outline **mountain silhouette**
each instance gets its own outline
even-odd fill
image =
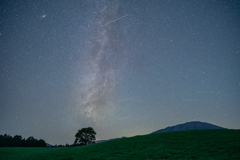
[[[46,143],[46,147],[51,147],[54,146],[48,143]]]
[[[174,126],[168,127],[164,129],[161,129],[151,133],[150,134],[158,133],[169,132],[176,131],[193,130],[210,129],[227,129],[219,126],[204,122],[197,121],[193,121],[191,122],[187,122],[183,124],[179,124]],[[95,142],[98,143],[109,141],[125,138],[127,137],[123,137],[121,138],[117,138],[106,140],[99,140]],[[138,136],[140,135],[136,135],[134,137]]]
[[[120,138],[116,138],[105,140],[98,140],[94,142],[96,143],[100,143],[108,141],[110,141],[119,139],[123,139],[127,137],[122,137]]]
[[[210,129],[227,129],[219,126],[204,122],[196,121],[192,121],[194,122],[188,122],[183,124],[179,124],[174,126],[168,127],[164,129],[161,129],[151,133],[151,134],[158,133],[169,132],[176,131],[193,130]]]

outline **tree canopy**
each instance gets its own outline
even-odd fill
[[[34,137],[30,137],[26,139],[23,139],[22,136],[18,135],[16,135],[13,137],[9,135],[5,134],[4,135],[0,135],[0,147],[46,147],[46,145],[45,141],[41,139],[39,140],[35,139]]]
[[[81,145],[85,145],[93,143],[95,143],[95,139],[96,139],[95,137],[96,133],[92,127],[87,127],[89,128],[83,128],[79,130],[78,131],[75,136],[76,138],[74,142],[75,145],[79,144]]]

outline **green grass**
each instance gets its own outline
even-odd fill
[[[229,130],[206,130],[184,131],[154,134],[134,137],[122,139],[85,146],[75,147],[51,148],[0,148],[0,159],[3,160],[52,160],[74,160],[78,159],[89,160],[94,160],[109,159],[107,160],[142,159],[148,160],[155,159],[198,159],[211,160],[219,159],[217,160],[230,159],[240,159],[240,130]]]

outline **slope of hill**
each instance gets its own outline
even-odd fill
[[[104,142],[109,141],[120,139],[126,138],[127,137],[123,137],[119,138],[115,138],[106,140],[98,140],[94,142],[99,143],[100,143]]]
[[[129,159],[133,160],[150,159],[240,159],[240,130],[218,129],[220,130],[200,130],[184,131],[152,134],[121,139],[96,144],[92,144],[87,146],[73,147],[49,148],[50,147],[42,148],[0,148],[0,159],[3,160],[11,159],[12,160],[16,159],[21,160],[25,159],[32,160],[48,160],[52,159],[61,160],[75,160],[79,159],[90,160],[97,159],[99,160],[104,159],[108,160],[112,159],[116,160]]]
[[[192,121],[194,122],[188,122],[183,124],[179,124],[174,126],[168,127],[164,129],[158,130],[152,133],[152,134],[155,133],[159,133],[168,132],[177,131],[192,130],[210,129],[225,129],[225,128],[214,125],[209,123],[196,121]]]
[[[51,147],[54,146],[48,143],[46,143],[47,148],[48,147]]]

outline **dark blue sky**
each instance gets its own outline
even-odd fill
[[[143,0],[109,1],[35,1],[0,1],[0,8],[0,134],[21,135],[25,138],[32,136],[38,139],[42,139],[51,144],[72,144],[78,129],[90,126],[96,130],[98,139],[108,139],[117,137],[147,134],[159,129],[169,126],[190,121],[202,121],[233,129],[240,128],[240,18],[240,1],[203,0],[191,1],[178,0],[174,1]]]

